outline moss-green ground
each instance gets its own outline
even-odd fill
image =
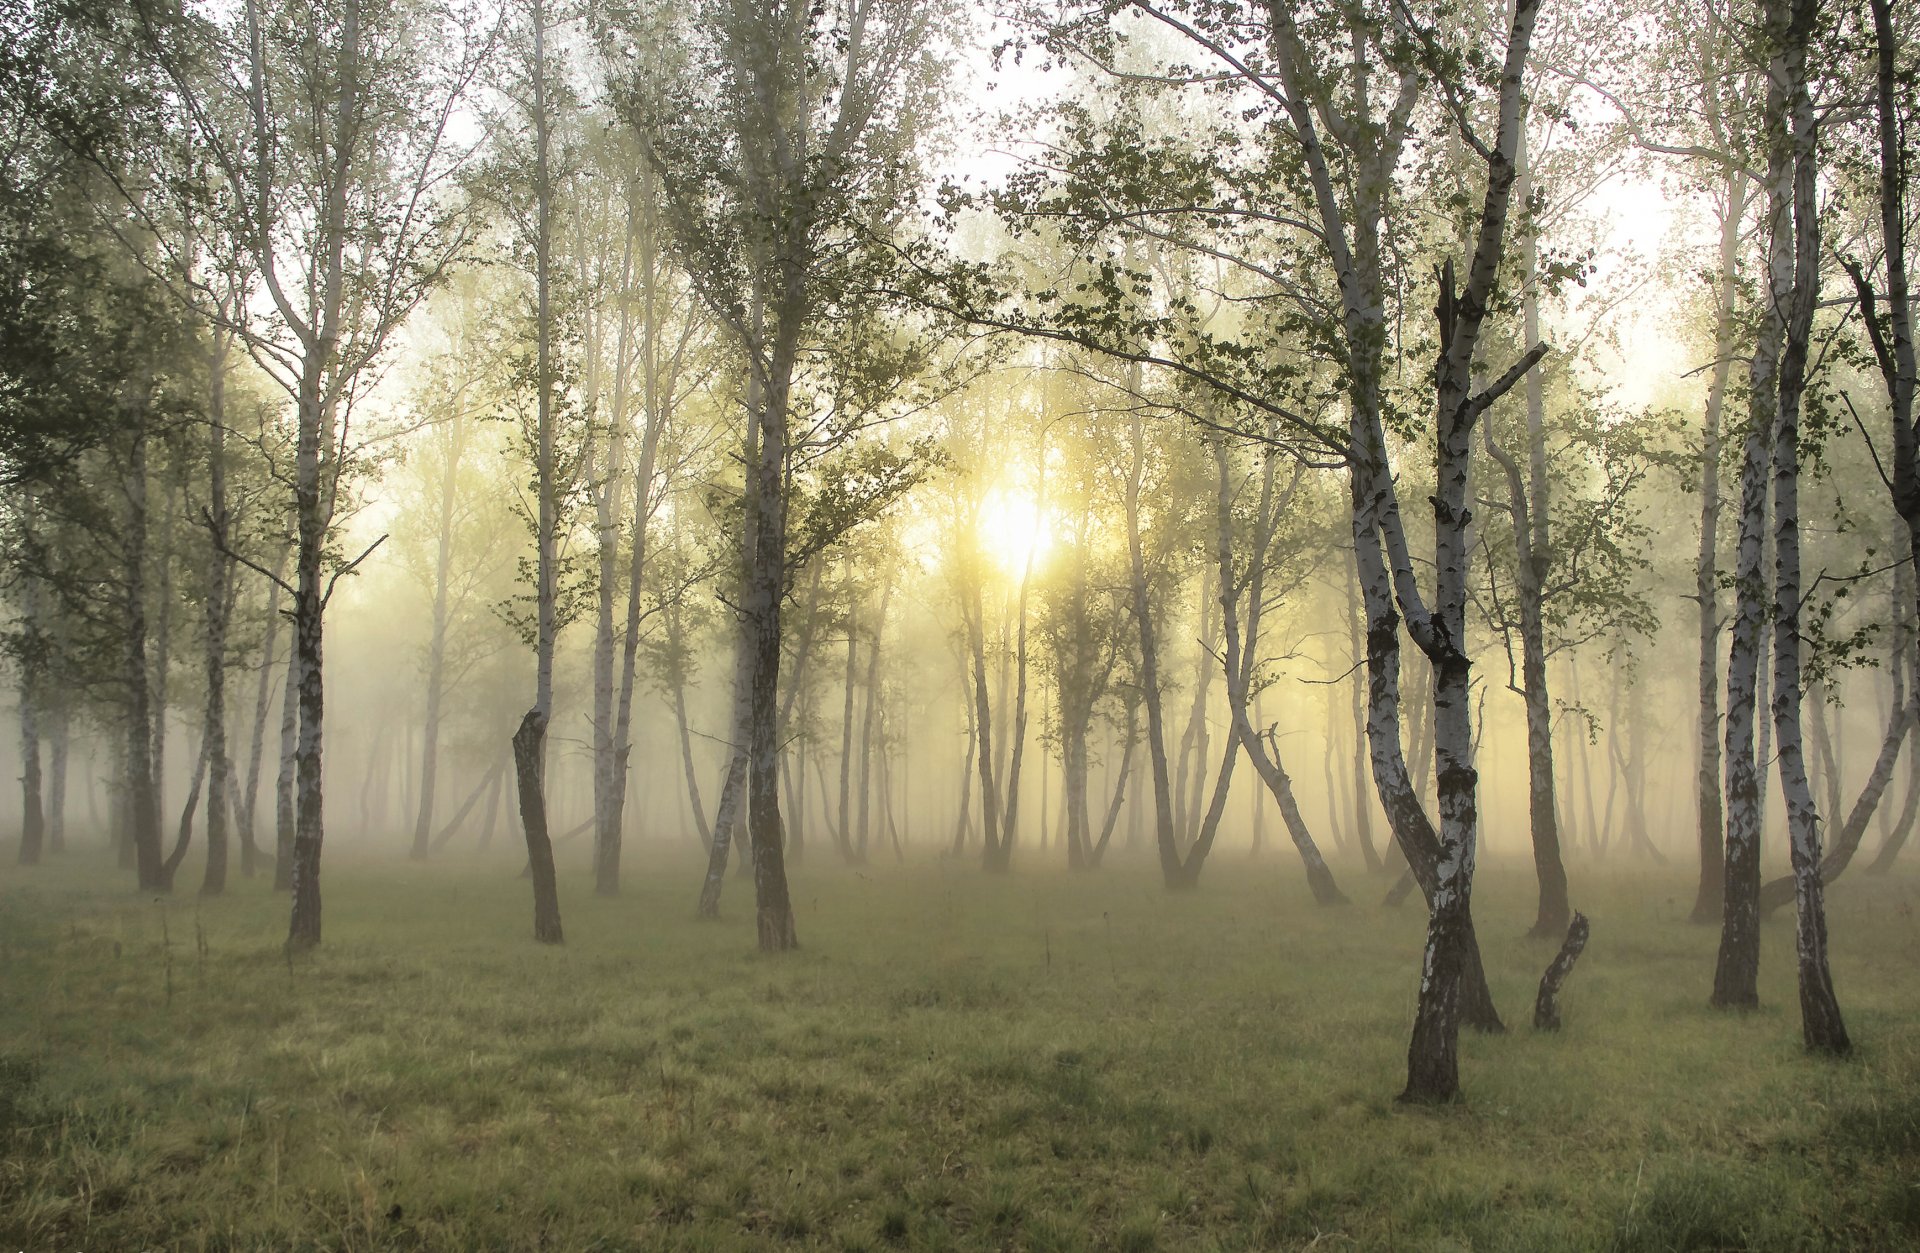
[[[750,884],[731,881],[725,922],[690,918],[697,867],[684,857],[633,858],[625,896],[596,900],[578,873],[563,880],[567,946],[533,944],[528,891],[511,864],[339,862],[328,869],[325,947],[288,965],[280,950],[286,903],[251,881],[216,903],[138,899],[104,861],[80,855],[37,870],[0,870],[0,1246],[8,1250],[239,1249],[1223,1248],[1758,1249],[1920,1246],[1920,900],[1913,876],[1851,877],[1834,890],[1835,975],[1859,1054],[1838,1064],[1801,1053],[1788,916],[1767,925],[1761,1012],[1729,1017],[1705,1006],[1717,931],[1687,925],[1685,876],[1577,865],[1577,903],[1593,917],[1594,939],[1566,991],[1562,1034],[1529,1030],[1532,989],[1554,946],[1517,939],[1530,917],[1530,882],[1521,866],[1485,869],[1476,906],[1495,992],[1513,1032],[1463,1041],[1464,1104],[1439,1110],[1397,1107],[1423,918],[1374,906],[1382,885],[1348,880],[1367,905],[1315,909],[1291,864],[1219,854],[1197,893],[1165,894],[1147,866],[985,878],[969,861],[843,870],[820,857],[794,874],[802,951],[773,959],[752,952]]]

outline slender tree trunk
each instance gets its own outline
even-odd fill
[[[449,623],[454,521],[459,469],[466,442],[465,419],[457,412],[451,419],[445,463],[441,473],[439,523],[436,539],[435,578],[426,680],[426,695],[420,759],[420,785],[410,857],[416,861],[428,857],[437,791],[440,741],[443,713],[446,652]]]
[[[654,219],[655,174],[644,162],[638,191],[639,213],[629,209],[629,232],[639,231],[640,273],[643,294],[640,356],[643,418],[639,458],[633,473],[632,538],[627,575],[627,597],[618,689],[613,715],[615,729],[604,806],[596,807],[596,882],[600,891],[616,891],[632,746],[632,707],[640,633],[642,597],[647,574],[658,450],[671,409],[671,374],[662,354],[659,332],[660,265],[657,223]],[[711,843],[694,776],[684,701],[684,675],[675,674],[676,711],[689,797],[703,842]],[[624,415],[627,387],[623,348],[621,369],[616,376],[616,408]],[[621,326],[622,345],[628,332],[624,313]],[[670,617],[669,630],[678,620]]]
[[[1813,316],[1818,298],[1819,244],[1815,168],[1816,120],[1806,81],[1807,40],[1812,36],[1814,0],[1774,0],[1775,22],[1789,35],[1779,57],[1787,72],[1793,153],[1793,282],[1787,334],[1781,356],[1779,396],[1774,435],[1773,486],[1775,550],[1774,621],[1774,719],[1796,891],[1799,986],[1805,1046],[1811,1051],[1844,1056],[1852,1048],[1834,991],[1828,958],[1820,822],[1808,780],[1801,732],[1803,685],[1800,657],[1801,563],[1798,503],[1799,420]]]
[[[851,787],[853,759],[854,721],[858,670],[857,653],[856,605],[850,602],[846,621],[847,641],[843,702],[839,790],[839,817],[835,836],[842,858],[850,863],[860,860],[862,855],[856,852],[853,840],[854,825]]]
[[[533,249],[536,315],[536,547],[535,700],[511,739],[515,761],[520,810],[533,885],[535,939],[543,943],[562,943],[563,937],[545,796],[545,740],[552,713],[554,655],[557,627],[559,493],[553,389],[551,294],[551,222],[553,186],[549,168],[549,127],[545,0],[531,0],[532,52],[532,119],[534,130],[534,187],[535,213]]]
[[[45,808],[46,841],[49,852],[57,856],[65,851],[65,811],[71,731],[71,716],[66,704],[60,703],[52,710],[52,726],[48,737],[50,757],[44,800]]]
[[[992,869],[1002,871],[1009,869],[1013,849],[1018,836],[1020,788],[1028,726],[1029,603],[1034,561],[1033,547],[1029,545],[1016,602],[1015,687],[1009,761],[1004,786],[1004,810],[1000,826],[1001,837]],[[1037,496],[1038,508],[1045,508],[1044,443],[1041,449],[1041,473]]]
[[[234,587],[234,562],[216,547],[206,595],[205,616],[205,669],[206,701],[204,723],[209,798],[206,821],[207,857],[200,894],[208,898],[224,893],[228,867],[228,824],[231,765],[227,747],[225,698],[226,644]],[[215,332],[210,364],[209,429],[209,520],[217,535],[226,535],[230,521],[226,484],[226,419],[224,406],[227,344],[224,332]]]
[[[1137,635],[1140,686],[1147,719],[1146,736],[1152,779],[1156,844],[1164,886],[1174,890],[1190,887],[1176,843],[1176,833],[1173,810],[1173,782],[1170,777],[1158,667],[1157,629],[1150,593],[1141,525],[1141,504],[1146,452],[1144,417],[1137,408],[1133,411],[1130,432],[1130,463],[1123,496],[1123,501],[1130,568],[1130,607]]]
[[[1000,805],[996,784],[994,766],[993,722],[987,684],[987,672],[984,645],[984,611],[977,579],[971,590],[971,612],[965,616],[972,664],[976,763],[979,776],[983,827],[982,844],[982,865],[989,871],[1003,868],[1006,862],[999,853],[1000,838],[998,824]]]
[[[880,644],[893,587],[889,584],[883,588],[877,616],[874,620],[866,672],[866,703],[861,738],[860,793],[856,847],[857,859],[864,862],[867,856],[869,821],[868,809],[872,786],[872,752],[880,699]]]
[[[295,781],[298,747],[300,653],[296,641],[288,655],[281,702],[279,760],[275,789],[276,845],[273,887],[275,891],[291,891],[292,885],[294,840],[297,824],[297,813]]]
[[[1265,577],[1274,526],[1275,490],[1273,459],[1266,459],[1244,579],[1235,567],[1233,497],[1230,454],[1225,444],[1216,444],[1216,585],[1225,645],[1222,664],[1234,733],[1221,769],[1220,781],[1199,840],[1189,856],[1190,874],[1195,877],[1210,847],[1224,801],[1234,754],[1243,749],[1277,802],[1317,903],[1324,905],[1346,903],[1300,812],[1275,742],[1265,742],[1249,722],[1248,708],[1266,596]],[[1278,505],[1282,513],[1291,505],[1292,489]],[[1244,593],[1246,603],[1244,640],[1240,605]]]
[[[255,687],[254,709],[249,739],[248,764],[241,804],[236,805],[241,846],[241,869],[243,876],[251,878],[256,872],[260,855],[257,840],[257,803],[263,763],[266,721],[270,710],[273,687],[272,682],[280,622],[280,577],[284,570],[286,552],[284,548],[274,570],[275,578],[269,585],[265,634]]]
[[[714,841],[699,788],[697,772],[692,751],[690,726],[686,706],[685,683],[676,676],[673,688],[673,703],[686,787],[686,794],[701,845],[710,852]]]
[[[1721,938],[1711,1002],[1718,1007],[1747,1008],[1758,1005],[1760,846],[1763,824],[1762,772],[1765,748],[1756,755],[1755,739],[1762,644],[1767,474],[1776,419],[1783,314],[1790,296],[1792,261],[1791,205],[1793,196],[1790,145],[1784,134],[1785,88],[1776,78],[1768,87],[1769,148],[1766,178],[1768,241],[1767,274],[1771,297],[1763,311],[1749,370],[1749,424],[1742,457],[1740,518],[1735,582],[1736,604],[1728,661],[1725,725],[1725,872]]]
[[[1101,864],[1117,825],[1122,809],[1138,736],[1137,716],[1138,704],[1129,704],[1120,761],[1116,774],[1112,795],[1102,824],[1101,833],[1088,852],[1088,869],[1096,869]]]
[[[971,701],[962,700],[968,715],[966,756],[960,778],[960,794],[956,824],[950,855],[958,857],[964,854],[969,828],[969,808],[972,791],[972,779],[979,740],[977,732],[977,717]]]
[[[124,683],[127,700],[125,739],[126,804],[139,888],[143,891],[166,892],[159,828],[160,817],[154,779],[151,680],[147,651],[147,523],[148,495],[146,433],[136,425],[131,441],[127,480],[128,509],[123,548],[125,563]]]
[[[1349,642],[1353,671],[1351,681],[1352,722],[1354,735],[1351,773],[1353,797],[1352,822],[1369,874],[1382,873],[1389,867],[1375,847],[1372,824],[1374,802],[1371,797],[1366,736],[1367,652],[1363,635],[1366,619],[1353,552],[1347,553]]]
[[[23,676],[18,701],[21,747],[22,823],[17,862],[22,865],[37,865],[41,858],[44,844],[45,828],[42,788],[41,739],[33,690],[37,685],[32,679]]]
[[[701,918],[718,918],[720,897],[737,830],[740,826],[748,764],[748,741],[751,706],[750,676],[754,663],[743,631],[736,643],[735,670],[727,761],[716,809],[708,862],[696,913]]]

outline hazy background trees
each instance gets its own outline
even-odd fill
[[[1723,929],[1715,1003],[1752,1004],[1762,911],[1795,903],[1808,1045],[1848,1047],[1822,957],[1826,892],[1874,834],[1868,867],[1885,872],[1920,811],[1913,538],[1920,523],[1903,177],[1913,52],[1893,12],[1786,0],[1711,12],[1637,6],[1039,5],[975,28],[965,6],[349,1],[244,5],[8,5],[0,220],[4,649],[17,699],[20,861],[108,843],[155,893],[191,866],[207,896],[226,891],[228,847],[293,895],[289,944],[318,944],[323,837],[422,860],[483,850],[517,809],[541,939],[558,943],[563,883],[616,894],[641,842],[705,861],[692,907],[717,917],[732,864],[752,873],[761,948],[798,943],[785,863],[964,858],[990,872],[1150,859],[1167,889],[1202,891],[1226,860],[1289,845],[1288,881],[1356,916],[1419,891],[1433,918],[1407,1095],[1453,1095],[1455,1023],[1501,1029],[1483,973],[1469,904],[1476,856],[1526,856],[1535,872],[1535,937],[1560,938],[1595,861],[1631,857],[1688,867],[1693,920]]]

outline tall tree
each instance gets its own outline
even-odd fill
[[[714,0],[693,7],[676,33],[685,46],[674,75],[624,81],[624,104],[648,161],[659,175],[681,265],[727,334],[745,375],[741,393],[745,419],[739,660],[748,817],[756,886],[758,941],[763,950],[791,949],[798,942],[786,877],[777,749],[783,606],[792,572],[789,533],[797,383],[803,387],[807,354],[829,324],[822,317],[832,306],[857,316],[867,250],[849,247],[896,218],[918,128],[930,106],[939,66],[930,46],[945,12],[941,6],[906,7],[865,0],[820,7],[786,0]],[[617,14],[608,40],[622,65],[635,58],[639,38],[658,38],[640,13]],[[726,829],[716,822],[716,846]]]

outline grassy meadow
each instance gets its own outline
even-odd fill
[[[720,924],[691,918],[698,868],[685,854],[631,856],[624,896],[597,900],[582,868],[564,874],[565,947],[532,943],[529,892],[512,862],[453,857],[429,866],[338,857],[329,868],[325,947],[290,963],[280,951],[287,906],[256,879],[218,901],[154,900],[136,897],[103,859],[79,853],[35,870],[0,869],[0,1248],[32,1250],[1268,1249],[1796,1249],[1920,1247],[1920,878],[1851,876],[1833,892],[1835,975],[1859,1054],[1837,1064],[1801,1054],[1788,915],[1768,923],[1761,1012],[1729,1017],[1706,1008],[1717,931],[1686,924],[1684,872],[1576,864],[1576,903],[1593,918],[1593,941],[1563,996],[1563,1033],[1529,1029],[1533,988],[1554,946],[1520,939],[1533,904],[1525,866],[1485,867],[1476,912],[1507,1034],[1463,1041],[1464,1104],[1435,1110],[1397,1106],[1422,928],[1420,910],[1377,907],[1382,885],[1346,878],[1365,905],[1315,909],[1291,861],[1221,852],[1195,893],[1168,895],[1144,863],[1085,877],[1038,868],[991,880],[967,861],[842,868],[817,855],[794,872],[801,952],[767,959],[752,949],[750,883],[733,879]]]

